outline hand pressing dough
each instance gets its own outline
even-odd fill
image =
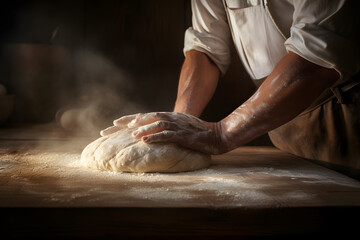
[[[211,159],[209,155],[183,148],[174,144],[155,143],[147,144],[141,141],[134,139],[131,135],[135,128],[125,128],[112,134],[99,138],[87,146],[83,151],[81,155],[81,161],[83,165],[90,168],[109,171],[122,172],[177,172],[197,170],[209,166]]]

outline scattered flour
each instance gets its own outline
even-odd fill
[[[283,201],[303,203],[319,198],[317,194],[306,190],[309,185],[330,186],[350,188],[359,188],[359,183],[334,172],[328,171],[322,172],[306,168],[295,170],[271,167],[263,167],[255,163],[254,166],[238,167],[228,165],[213,165],[209,168],[192,172],[170,173],[122,173],[89,169],[83,168],[79,154],[75,153],[43,152],[41,153],[31,153],[19,156],[2,155],[0,159],[0,166],[5,169],[0,172],[10,175],[7,181],[18,184],[26,194],[43,194],[45,201],[57,203],[68,203],[86,200],[90,205],[102,202],[106,199],[110,203],[117,203],[122,204],[136,202],[149,202],[173,206],[177,203],[186,204],[190,206],[257,206],[276,205]],[[37,192],[39,184],[54,184],[54,188],[45,188],[42,193]],[[274,188],[278,192],[273,192]]]

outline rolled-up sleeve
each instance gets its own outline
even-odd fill
[[[314,63],[323,67],[336,69],[340,74],[341,78],[338,82],[360,71],[360,51],[358,43],[357,34],[359,25],[359,19],[358,15],[353,8],[351,1],[339,0],[294,0],[294,7],[293,22],[290,33],[290,37],[286,40],[285,45],[286,49],[293,52]]]
[[[218,67],[222,74],[224,75],[231,61],[230,45],[231,35],[227,21],[227,17],[222,1],[216,0],[192,0],[191,4],[192,10],[192,27],[188,28],[185,33],[184,52],[185,56],[187,51],[192,50],[196,50],[205,53]]]

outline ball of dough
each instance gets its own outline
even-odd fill
[[[81,162],[83,166],[95,169],[119,172],[135,172],[139,173],[152,172],[173,172],[192,171],[210,166],[211,159],[210,155],[205,154],[195,151],[183,148],[174,144],[155,143],[149,144],[136,140],[130,134],[137,129],[133,128],[125,128],[112,134],[99,138],[87,146],[83,151],[81,155]]]

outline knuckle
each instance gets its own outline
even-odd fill
[[[178,112],[173,112],[172,115],[176,117],[182,114]]]
[[[167,120],[169,119],[169,115],[172,113],[164,112],[158,112],[157,111],[156,116],[158,119]]]
[[[168,128],[169,126],[169,122],[165,121],[161,120],[163,121],[157,121],[156,123],[156,127],[163,128]]]
[[[158,121],[155,123],[155,127],[162,127],[163,125],[162,121]]]
[[[134,119],[140,119],[143,114],[139,113],[136,114]]]
[[[173,132],[168,130],[164,130],[162,133],[164,137],[172,137],[173,136]]]
[[[161,116],[159,112],[156,112],[152,115],[156,118],[159,118]]]

